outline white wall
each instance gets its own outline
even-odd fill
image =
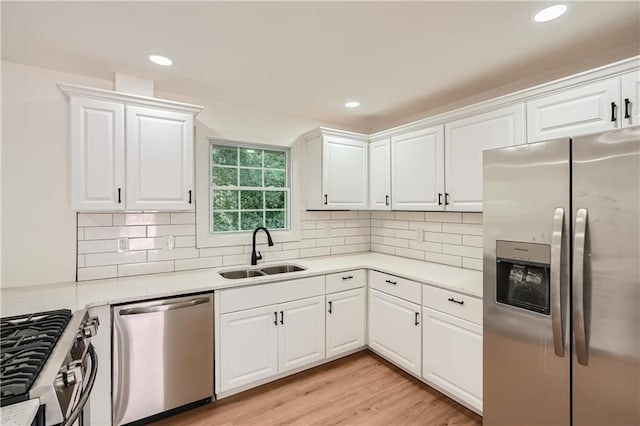
[[[76,270],[76,215],[69,207],[68,113],[66,100],[55,84],[62,82],[112,89],[114,82],[2,61],[2,151],[1,166],[2,230],[1,287],[10,287],[74,281]],[[204,105],[205,109],[197,119],[211,129],[215,135],[225,139],[279,145],[290,145],[299,134],[321,124],[306,119],[223,104],[157,92],[156,96]]]

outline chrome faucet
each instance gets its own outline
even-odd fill
[[[257,265],[257,261],[262,259],[262,255],[260,251],[256,252],[256,235],[258,231],[262,230],[266,233],[268,240],[268,246],[273,246],[274,244],[272,240],[271,236],[268,230],[264,227],[259,227],[254,230],[253,235],[252,245],[253,245],[251,257],[251,265]]]

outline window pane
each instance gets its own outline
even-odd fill
[[[241,191],[241,210],[252,210],[263,209],[263,191]]]
[[[266,211],[266,227],[272,229],[281,229],[285,228],[285,211]]]
[[[213,212],[213,232],[223,232],[238,231],[238,212]]]
[[[263,226],[263,211],[254,212],[256,211],[241,211],[241,230],[252,230],[258,227]]]
[[[213,193],[213,203],[212,203],[214,210],[234,210],[238,209],[238,191],[232,190],[214,190]]]
[[[265,170],[265,187],[285,187],[285,171],[279,171]]]
[[[212,150],[213,152],[213,163],[219,165],[237,165],[237,148],[233,147],[226,146],[214,145]]]
[[[265,207],[268,209],[284,209],[285,205],[286,193],[283,191],[265,191]]]
[[[262,170],[248,169],[240,169],[240,186],[258,187],[262,187]]]
[[[240,166],[257,167],[262,167],[262,150],[258,149],[240,148]]]
[[[284,170],[286,162],[286,156],[285,152],[273,151],[264,151],[264,168],[271,168]]]
[[[230,168],[214,167],[212,173],[212,181],[213,185],[218,186],[237,186],[237,168]]]

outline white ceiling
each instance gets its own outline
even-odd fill
[[[2,2],[2,59],[107,79],[117,71],[155,80],[157,90],[197,97],[316,119],[321,122],[365,131],[398,122],[423,111],[580,60],[627,46],[624,55],[640,53],[640,2],[572,2],[566,15],[545,25],[534,22],[532,15],[550,2],[172,2]],[[166,69],[150,63],[146,56],[153,51],[174,58],[175,65]],[[363,105],[354,111],[343,108],[344,101],[358,99]]]

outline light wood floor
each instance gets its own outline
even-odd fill
[[[266,426],[271,425],[385,425],[481,425],[481,417],[453,401],[368,351],[364,351],[344,358],[259,387],[157,422],[155,426],[255,425]]]

